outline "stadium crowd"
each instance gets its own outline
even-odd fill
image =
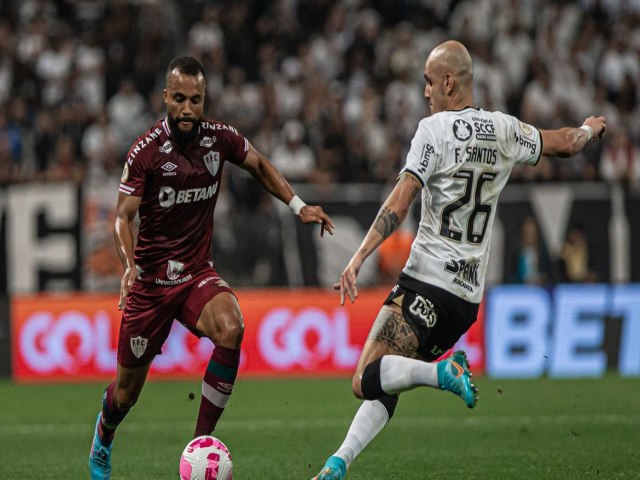
[[[296,182],[390,182],[399,170],[419,119],[427,114],[422,73],[426,54],[439,42],[453,37],[469,46],[475,63],[476,97],[482,108],[504,110],[544,129],[580,122],[593,111],[608,117],[609,136],[601,147],[592,149],[570,161],[544,158],[539,168],[514,171],[514,181],[606,180],[640,182],[640,0],[607,0],[556,1],[528,0],[279,0],[219,0],[9,0],[0,3],[0,185],[21,182],[118,178],[127,149],[148,122],[166,114],[161,94],[167,62],[176,55],[191,54],[202,60],[208,73],[208,103],[205,115],[231,123],[253,140],[257,149],[268,155],[289,179]]]

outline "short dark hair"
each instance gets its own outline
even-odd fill
[[[172,71],[176,69],[181,73],[192,76],[196,76],[201,73],[204,79],[206,84],[206,77],[203,65],[199,61],[193,57],[189,56],[180,56],[171,60],[167,69],[167,78]]]

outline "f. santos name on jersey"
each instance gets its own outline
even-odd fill
[[[474,146],[467,146],[464,150],[460,147],[455,147],[455,162],[458,163],[464,162],[473,163],[480,163],[488,165],[495,165],[497,161],[498,157],[497,149]]]
[[[213,197],[217,191],[218,185],[218,181],[216,183],[207,187],[187,189],[177,191],[169,186],[160,187],[158,200],[162,207],[167,208],[177,204],[183,204],[207,200]]]

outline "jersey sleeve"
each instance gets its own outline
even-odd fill
[[[411,142],[410,150],[408,152],[405,166],[401,169],[400,174],[405,173],[409,173],[417,179],[421,184],[423,188],[426,184],[427,180],[434,171],[436,166],[435,141],[435,136],[431,124],[428,119],[424,119],[419,123],[418,128]]]
[[[506,154],[508,158],[513,158],[515,163],[521,163],[533,165],[537,164],[542,154],[542,137],[540,131],[535,127],[529,124],[523,122],[514,117],[505,114],[503,117],[505,119],[507,128],[506,135],[507,140],[506,145],[507,150]]]
[[[249,141],[245,138],[243,134],[233,127],[229,126],[228,134],[225,137],[225,145],[227,157],[228,160],[235,164],[240,164],[244,162],[248,153],[249,147]]]
[[[145,165],[148,165],[148,161],[146,157],[147,151],[140,152],[138,155],[132,155],[133,146],[128,155],[125,163],[120,181],[119,191],[124,194],[133,196],[142,197],[144,190],[146,178],[146,169]]]

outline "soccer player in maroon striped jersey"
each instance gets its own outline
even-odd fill
[[[227,161],[249,172],[266,191],[289,206],[302,222],[321,224],[321,235],[326,231],[333,233],[333,222],[320,206],[308,206],[297,196],[278,170],[233,127],[222,122],[202,118],[205,101],[205,74],[202,65],[193,57],[177,57],[169,63],[163,95],[167,108],[167,116],[138,138],[129,151],[120,183],[114,231],[117,250],[125,271],[121,283],[119,308],[123,311],[118,344],[116,380],[105,389],[101,411],[98,415],[89,461],[91,479],[110,479],[112,441],[117,427],[137,400],[154,357],[160,353],[175,318],[196,335],[209,337],[215,346],[202,381],[202,397],[193,437],[211,434],[231,395],[238,367],[244,326],[240,306],[230,287],[214,269],[210,250],[215,210],[223,166]],[[141,221],[134,248],[134,220],[137,213]]]

